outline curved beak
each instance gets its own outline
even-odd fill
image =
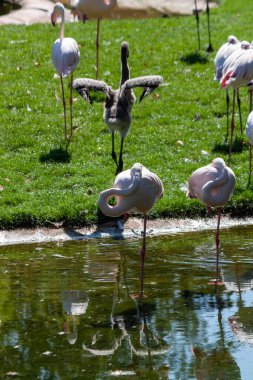
[[[51,15],[51,22],[53,26],[56,26],[57,22],[57,16],[55,12],[54,11]]]

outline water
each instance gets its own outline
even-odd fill
[[[101,240],[0,247],[0,378],[37,379],[86,379],[91,380],[118,379],[223,380],[253,380],[253,250],[252,226],[221,231],[221,275],[225,284],[215,291],[214,286],[208,285],[208,281],[215,277],[215,249],[213,233],[208,232],[180,234],[173,236],[147,238],[147,251],[145,266],[145,298],[141,300],[134,297],[139,291],[140,260],[139,256],[140,240]]]
[[[2,0],[0,2],[0,16],[3,15],[10,13],[10,12],[21,8],[22,7],[18,4],[13,2],[9,2]]]

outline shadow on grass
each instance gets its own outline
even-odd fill
[[[207,55],[200,52],[196,51],[180,57],[180,61],[186,63],[190,65],[193,64],[197,63],[206,64],[208,61],[208,57]]]
[[[71,158],[71,155],[68,151],[68,146],[65,148],[61,147],[53,149],[52,149],[47,153],[41,153],[40,157],[39,158],[40,162],[45,163],[45,162],[58,163],[69,163]]]
[[[244,150],[243,149],[247,148],[247,146],[243,138],[244,137],[240,137],[236,136],[232,146],[232,152],[235,153],[240,153]],[[212,150],[213,153],[221,153],[228,154],[229,152],[229,143],[225,142],[223,143],[216,143],[213,149]]]

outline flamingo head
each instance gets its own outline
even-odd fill
[[[62,3],[58,2],[54,5],[53,13],[52,11],[51,18],[51,22],[53,26],[56,26],[58,17],[61,16],[62,18],[64,17],[65,9]]]

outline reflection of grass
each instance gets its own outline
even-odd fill
[[[190,53],[185,55],[180,58],[181,61],[186,63],[189,64],[193,64],[198,63],[205,64],[208,62],[208,58],[207,54],[201,53],[203,52],[195,51],[197,52]]]
[[[51,45],[59,34],[59,28],[53,28],[49,23],[42,25],[21,26],[7,25],[1,27],[0,52],[1,63],[0,68],[1,85],[0,98],[0,144],[1,164],[0,187],[0,228],[45,225],[47,220],[54,222],[65,220],[67,225],[82,225],[100,221],[104,218],[97,210],[97,200],[101,191],[112,186],[115,178],[115,165],[111,157],[111,138],[103,121],[103,94],[95,94],[92,107],[84,101],[78,94],[74,94],[73,114],[75,130],[73,139],[65,151],[63,125],[63,112],[59,79],[54,78],[54,69],[51,62]],[[140,162],[159,175],[164,184],[164,195],[151,212],[150,217],[177,217],[206,215],[206,210],[198,200],[187,200],[182,190],[193,170],[210,162],[213,158],[220,156],[227,160],[227,147],[220,146],[216,141],[221,142],[226,131],[226,113],[225,94],[213,79],[214,71],[213,60],[216,52],[208,54],[203,50],[207,43],[207,34],[201,29],[201,51],[196,53],[196,21],[193,17],[174,17],[139,20],[104,20],[101,44],[101,63],[100,78],[115,88],[120,84],[120,45],[123,40],[128,40],[130,47],[129,63],[132,77],[151,74],[162,74],[165,84],[140,103],[136,102],[133,108],[131,129],[125,140],[123,157],[125,170],[136,162]],[[238,37],[251,34],[250,18],[252,3],[248,0],[239,0],[235,2],[223,1],[215,11],[215,29],[223,32],[217,34],[213,29],[213,45],[216,51],[230,33],[231,19],[236,19]],[[252,214],[253,192],[246,190],[248,178],[248,151],[240,140],[233,148],[232,167],[237,179],[235,194],[225,210],[237,215]],[[96,32],[96,21],[89,20],[89,33],[84,33],[82,23],[66,23],[66,35],[74,37],[80,46],[81,57],[74,77],[95,77],[95,55],[94,36]],[[242,89],[242,115],[245,123],[248,112],[247,92]],[[64,80],[68,108],[69,78]],[[115,150],[118,155],[120,138],[115,135]],[[238,130],[238,115],[236,114],[236,134],[240,137]],[[135,93],[138,99],[142,89],[135,89]],[[210,155],[202,155],[204,150]],[[200,118],[193,120],[198,113]]]

